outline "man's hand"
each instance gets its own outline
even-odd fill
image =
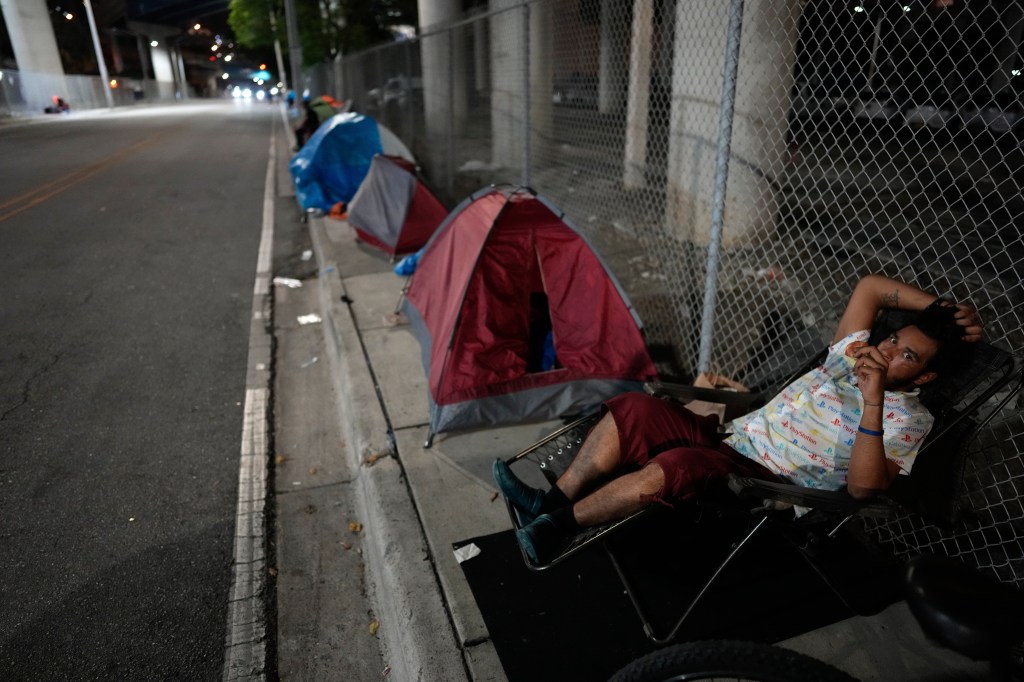
[[[983,324],[981,319],[977,312],[971,305],[963,303],[955,303],[945,300],[940,300],[939,305],[945,307],[950,306],[954,306],[958,309],[954,317],[957,324],[963,328],[963,340],[966,342],[976,342],[982,340],[983,330]]]
[[[854,350],[851,355],[855,358],[854,373],[858,381],[857,386],[861,393],[866,404],[881,405],[884,399],[885,385],[889,362],[875,346],[865,345]]]

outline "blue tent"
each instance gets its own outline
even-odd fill
[[[364,115],[355,113],[342,113],[330,117],[322,124],[290,162],[289,169],[293,179],[299,203],[304,210],[316,208],[327,212],[338,202],[350,202],[368,172],[374,156],[382,152],[381,136],[376,121]]]

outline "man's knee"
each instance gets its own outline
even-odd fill
[[[652,501],[656,500],[660,501],[664,494],[665,484],[665,472],[656,460],[653,460],[636,472],[638,492],[642,499]]]

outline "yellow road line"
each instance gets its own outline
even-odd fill
[[[0,214],[0,223],[40,204],[121,161],[126,157],[162,140],[174,131],[169,130],[140,141],[90,165],[72,171],[61,177],[0,203],[0,211],[13,207],[8,211]]]

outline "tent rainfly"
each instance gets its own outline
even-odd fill
[[[587,241],[560,210],[530,189],[491,188],[476,192],[452,212],[424,248],[401,307],[419,341],[428,382],[430,410],[428,448],[436,433],[480,426],[547,419],[593,409],[601,401],[622,392],[639,389],[657,375],[642,337],[640,320],[616,279]]]
[[[290,161],[289,170],[295,186],[297,199],[303,210],[318,209],[326,212],[339,202],[350,202],[369,170],[374,155],[381,153],[396,155],[414,161],[410,152],[393,133],[370,117],[355,113],[339,113],[328,118]]]
[[[378,155],[373,158],[369,171],[348,207],[348,222],[355,230],[359,239],[386,252],[393,258],[396,254],[416,251],[423,247],[449,212],[418,175],[416,166],[401,157]]]

